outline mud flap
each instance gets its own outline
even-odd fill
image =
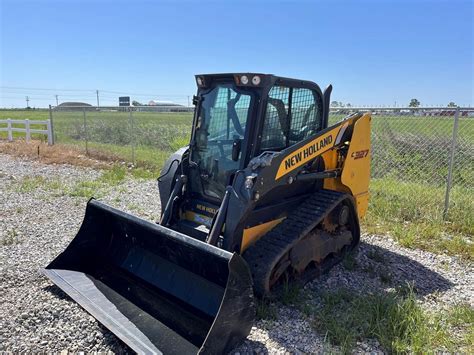
[[[217,248],[165,227],[138,218],[92,199],[88,203],[83,223],[77,235],[67,248],[43,270],[45,275],[129,346],[138,353],[156,353],[175,354],[202,353],[217,354],[230,350],[249,335],[255,313],[251,276],[246,262],[238,255]]]

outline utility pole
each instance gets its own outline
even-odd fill
[[[99,90],[96,90],[97,103],[97,107],[98,109],[100,105],[99,100]]]
[[[27,103],[26,107],[29,108],[29,96],[26,96],[26,105]]]
[[[188,95],[187,97],[188,107],[190,107],[190,96]]]
[[[56,106],[60,105],[58,103],[58,95],[55,95],[56,101]]]

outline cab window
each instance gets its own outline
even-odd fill
[[[281,86],[274,86],[269,93],[267,105],[262,132],[261,145],[261,151],[278,151],[286,148],[317,133],[322,128],[322,101],[318,93],[306,88],[293,88]]]

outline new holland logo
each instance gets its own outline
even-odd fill
[[[288,156],[281,163],[276,175],[276,179],[280,178],[294,169],[304,164],[312,159],[316,156],[321,154],[333,147],[336,134],[339,130],[339,127],[338,127],[313,140]]]
[[[285,169],[289,169],[296,165],[303,160],[310,158],[321,149],[330,144],[333,140],[332,135],[313,143],[302,151],[300,151],[285,160]]]

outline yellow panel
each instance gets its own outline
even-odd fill
[[[347,156],[344,163],[341,179],[341,182],[349,188],[356,200],[359,217],[364,216],[368,205],[368,193],[370,177],[370,162],[371,158],[370,149],[370,137],[371,117],[370,113],[366,113],[354,123],[354,129]]]
[[[284,218],[273,220],[250,228],[244,229],[242,239],[241,249],[241,253],[246,249],[252,244],[256,242],[261,236],[265,234],[281,222]]]

